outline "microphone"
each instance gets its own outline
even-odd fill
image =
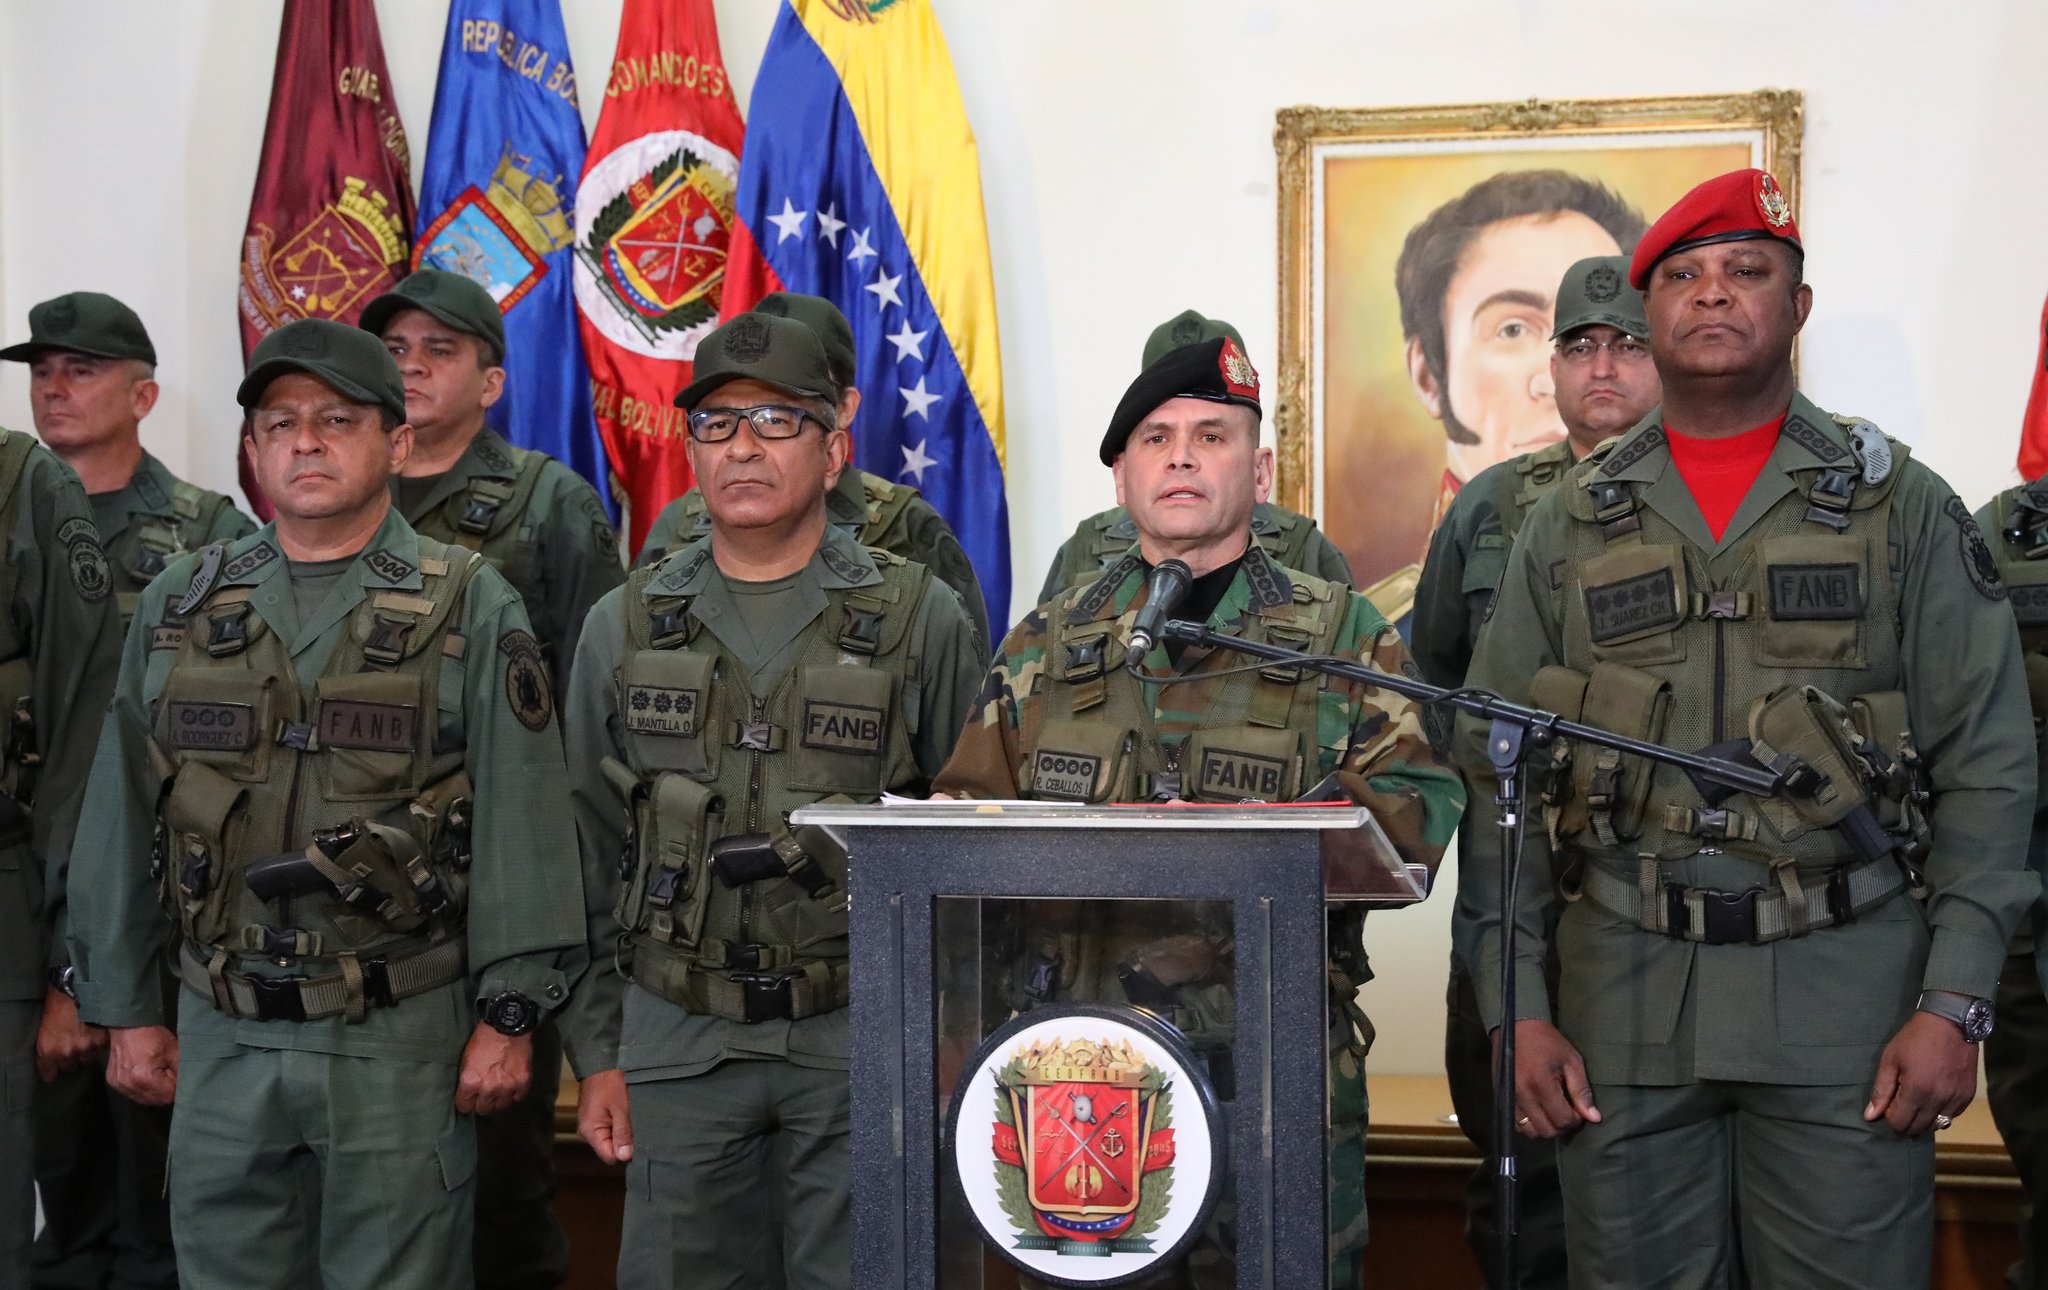
[[[1147,583],[1147,600],[1137,614],[1125,665],[1133,674],[1141,670],[1145,658],[1159,639],[1165,623],[1192,587],[1193,575],[1188,565],[1177,559],[1168,559],[1153,567]]]

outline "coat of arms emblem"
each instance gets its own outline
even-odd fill
[[[572,243],[571,212],[563,203],[560,176],[550,179],[537,172],[534,158],[515,152],[508,141],[486,189],[469,186],[426,228],[414,250],[414,268],[429,267],[462,274],[484,286],[505,313],[510,311],[547,272],[546,256]]]
[[[407,266],[407,243],[403,217],[393,209],[389,198],[362,178],[347,177],[340,197],[323,205],[306,224],[284,237],[267,224],[258,224],[245,240],[241,277],[240,309],[247,322],[265,333],[302,318],[347,319],[353,310],[394,284]]]

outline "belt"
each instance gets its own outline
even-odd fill
[[[649,940],[632,943],[626,972],[636,984],[688,1012],[748,1024],[774,1020],[798,1020],[846,1008],[850,998],[850,973],[847,963],[818,961],[769,971],[721,970],[704,967],[675,949]]]
[[[1847,922],[1890,899],[1906,887],[1906,877],[1890,858],[1828,869],[1822,881],[1787,880],[1792,892],[1756,887],[1734,892],[1649,881],[1631,881],[1590,862],[1585,869],[1581,893],[1600,907],[1643,928],[1672,938],[1705,944],[1764,944]]]
[[[221,1011],[237,1019],[311,1021],[344,1014],[352,1022],[362,1021],[369,1006],[392,1007],[400,1001],[463,979],[467,974],[464,943],[450,940],[413,952],[381,956],[339,956],[340,970],[317,976],[258,977],[227,969],[228,952],[216,948],[209,959],[201,959],[189,943],[179,955],[178,976],[184,985]]]

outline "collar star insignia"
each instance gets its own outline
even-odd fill
[[[839,233],[847,226],[844,220],[836,217],[836,200],[826,208],[817,212],[819,221],[819,238],[828,241],[836,250]]]
[[[853,241],[846,258],[851,262],[857,264],[864,258],[876,258],[878,254],[871,241],[871,227],[854,231]]]
[[[864,289],[878,297],[878,311],[890,304],[901,306],[903,302],[897,290],[903,279],[903,275],[891,276],[881,269],[876,282],[868,284]]]
[[[906,318],[899,331],[889,335],[884,338],[896,347],[898,363],[909,356],[923,361],[922,345],[929,332],[913,330]]]
[[[937,460],[926,453],[928,438],[913,446],[906,446],[902,449],[905,463],[899,473],[899,478],[910,477],[915,479],[920,487],[924,482],[924,471],[937,464]]]
[[[929,392],[927,388],[927,378],[921,375],[915,386],[910,388],[899,387],[899,393],[906,399],[905,416],[915,415],[929,422],[929,408],[941,400],[943,396]]]
[[[790,199],[786,197],[781,214],[769,216],[768,221],[776,226],[778,233],[777,243],[800,234],[804,222],[811,212],[795,210]]]

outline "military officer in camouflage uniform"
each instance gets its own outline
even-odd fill
[[[988,613],[978,579],[967,555],[947,522],[916,489],[848,466],[827,501],[827,521],[852,533],[860,545],[884,550],[927,567],[959,595],[984,642],[989,638]],[[826,352],[834,386],[839,429],[849,431],[860,404],[852,328],[837,306],[823,297],[778,291],[763,298],[753,312],[792,318],[813,328]],[[647,566],[671,551],[710,532],[711,522],[700,487],[667,504],[656,518],[635,564]]]
[[[486,423],[486,414],[506,392],[503,314],[485,289],[463,274],[421,268],[366,306],[358,325],[381,336],[405,383],[407,415],[415,434],[414,456],[392,481],[394,502],[418,534],[479,552],[520,593],[557,693],[565,692],[568,665],[589,607],[624,580],[617,539],[592,485],[546,453],[512,446]],[[478,1208],[475,1247],[479,1290],[544,1290],[567,1279],[569,1245],[553,1209],[555,1112],[562,1062],[560,1033],[550,1018],[533,1035],[535,1071],[522,1105],[478,1120]]]
[[[1481,623],[1507,564],[1509,549],[1534,503],[1560,483],[1572,465],[1606,439],[1630,428],[1657,404],[1661,389],[1649,352],[1641,295],[1627,284],[1628,260],[1615,256],[1583,259],[1568,268],[1557,291],[1551,372],[1558,413],[1569,434],[1565,441],[1487,468],[1471,479],[1453,499],[1433,537],[1416,595],[1409,645],[1426,679],[1447,688],[1462,685]],[[1487,1032],[1480,1024],[1471,978],[1454,953],[1447,988],[1446,1068],[1461,1130],[1486,1157],[1492,1154],[1492,1066]],[[1563,1208],[1551,1144],[1532,1141],[1518,1151],[1521,1286],[1531,1290],[1566,1284]],[[1466,1183],[1467,1239],[1493,1286],[1500,1286],[1491,1165],[1481,1164]],[[1470,815],[1461,828],[1461,853],[1470,854]],[[1433,710],[1439,730],[1447,733],[1449,711]],[[1467,785],[1472,797],[1492,792],[1491,783]]]
[[[1744,1273],[1758,1286],[1924,1287],[1933,1237],[1934,1134],[1968,1105],[2005,945],[2039,887],[2025,861],[2035,760],[2016,630],[1994,559],[1969,512],[1940,479],[1868,424],[1828,415],[1795,390],[1791,356],[1812,301],[1790,204],[1767,173],[1750,169],[1708,180],[1665,214],[1637,246],[1630,278],[1644,293],[1663,405],[1577,467],[1526,518],[1466,680],[1622,734],[1751,758],[1781,775],[1781,789],[1761,797],[1698,786],[1683,773],[1583,746],[1538,754],[1519,904],[1504,910],[1491,798],[1482,801],[1453,925],[1488,1027],[1501,1023],[1499,928],[1505,916],[1518,922],[1516,1119],[1530,1138],[1557,1138],[1575,1287],[1712,1287]],[[1461,722],[1460,747],[1474,774],[1486,773],[1481,724]],[[1561,973],[1553,995],[1542,966],[1553,942]]]
[[[1278,565],[1250,532],[1254,497],[1271,479],[1271,457],[1259,449],[1258,377],[1234,332],[1204,319],[1192,341],[1168,347],[1134,380],[1111,421],[1099,452],[1137,526],[1138,539],[1102,577],[1031,611],[1003,642],[972,719],[935,787],[950,796],[1131,802],[1151,800],[1242,801],[1248,792],[1227,770],[1248,765],[1282,766],[1280,780],[1255,796],[1285,801],[1319,791],[1371,806],[1405,860],[1435,866],[1454,831],[1464,797],[1460,781],[1429,746],[1415,704],[1307,673],[1292,681],[1270,670],[1150,687],[1120,667],[1152,562],[1181,558],[1197,576],[1175,615],[1245,639],[1352,657],[1391,672],[1410,666],[1398,636],[1367,599],[1336,583]],[[1365,1033],[1356,1026],[1355,989],[1364,979],[1361,917],[1350,908],[1331,914],[1331,965],[1347,982],[1331,1003],[1330,1284],[1356,1287],[1365,1235],[1363,1128]],[[1114,928],[1080,910],[1075,922],[1029,930],[1034,959],[1019,1007],[1044,999],[1103,998],[1160,1006],[1161,999],[1131,999],[1118,980],[1140,981],[1133,944],[1193,930],[1182,920],[1135,928],[1119,914]],[[1155,980],[1174,1019],[1196,1042],[1228,1040],[1227,950],[1207,969]],[[1171,645],[1154,650],[1148,670],[1188,677],[1237,669],[1245,660],[1224,652]],[[1229,1254],[1211,1234],[1168,1280],[1202,1286],[1236,1284]],[[1063,765],[1089,768],[1080,774],[1042,772],[1051,753]]]
[[[959,597],[926,567],[862,546],[828,518],[827,500],[847,462],[848,438],[835,424],[835,381],[816,333],[794,319],[746,312],[713,331],[697,349],[695,379],[676,401],[689,412],[690,461],[709,508],[712,530],[631,577],[593,611],[578,650],[568,705],[572,794],[585,869],[593,970],[564,1024],[581,1084],[580,1129],[602,1160],[629,1164],[618,1278],[621,1287],[757,1287],[773,1282],[778,1259],[790,1290],[849,1285],[846,857],[820,832],[788,826],[789,811],[826,797],[874,801],[885,791],[921,792],[949,754],[986,661]]]
[[[1253,537],[1276,563],[1348,587],[1353,576],[1348,561],[1312,519],[1265,501],[1270,479],[1253,507],[1251,526]],[[1038,597],[1041,603],[1050,602],[1063,590],[1096,577],[1117,563],[1137,540],[1138,530],[1127,508],[1118,506],[1085,518],[1055,553]],[[1171,350],[1217,331],[1233,337],[1242,349],[1243,339],[1233,325],[1187,310],[1154,329],[1143,348],[1141,371]],[[1261,448],[1261,454],[1270,456],[1270,448]]]
[[[146,1104],[175,1103],[171,1205],[180,1276],[188,1290],[258,1286],[440,1290],[470,1283],[476,1159],[473,1116],[512,1106],[527,1090],[533,1026],[563,1001],[584,957],[573,846],[563,813],[534,809],[564,776],[546,668],[516,592],[477,554],[415,533],[390,504],[389,483],[412,448],[400,373],[373,335],[334,322],[306,319],[265,337],[240,388],[246,452],[279,518],[252,536],[177,559],[143,596],[94,763],[90,815],[73,875],[71,935],[81,1016],[112,1031],[109,1084]],[[172,927],[180,933],[178,1033],[168,1031],[154,969]]]
[[[175,478],[140,442],[140,424],[158,399],[154,348],[140,319],[123,302],[96,292],[76,292],[40,303],[29,311],[30,340],[0,350],[0,360],[23,362],[30,368],[31,408],[38,436],[78,475],[87,490],[124,628],[143,589],[175,554],[253,531],[254,525],[227,497]],[[36,1176],[46,1224],[36,1243],[35,1284],[40,1288],[177,1285],[163,1182],[169,1115],[108,1092],[100,1062],[49,1077],[37,1091]],[[78,1037],[84,1032],[67,997],[46,1019]]]

